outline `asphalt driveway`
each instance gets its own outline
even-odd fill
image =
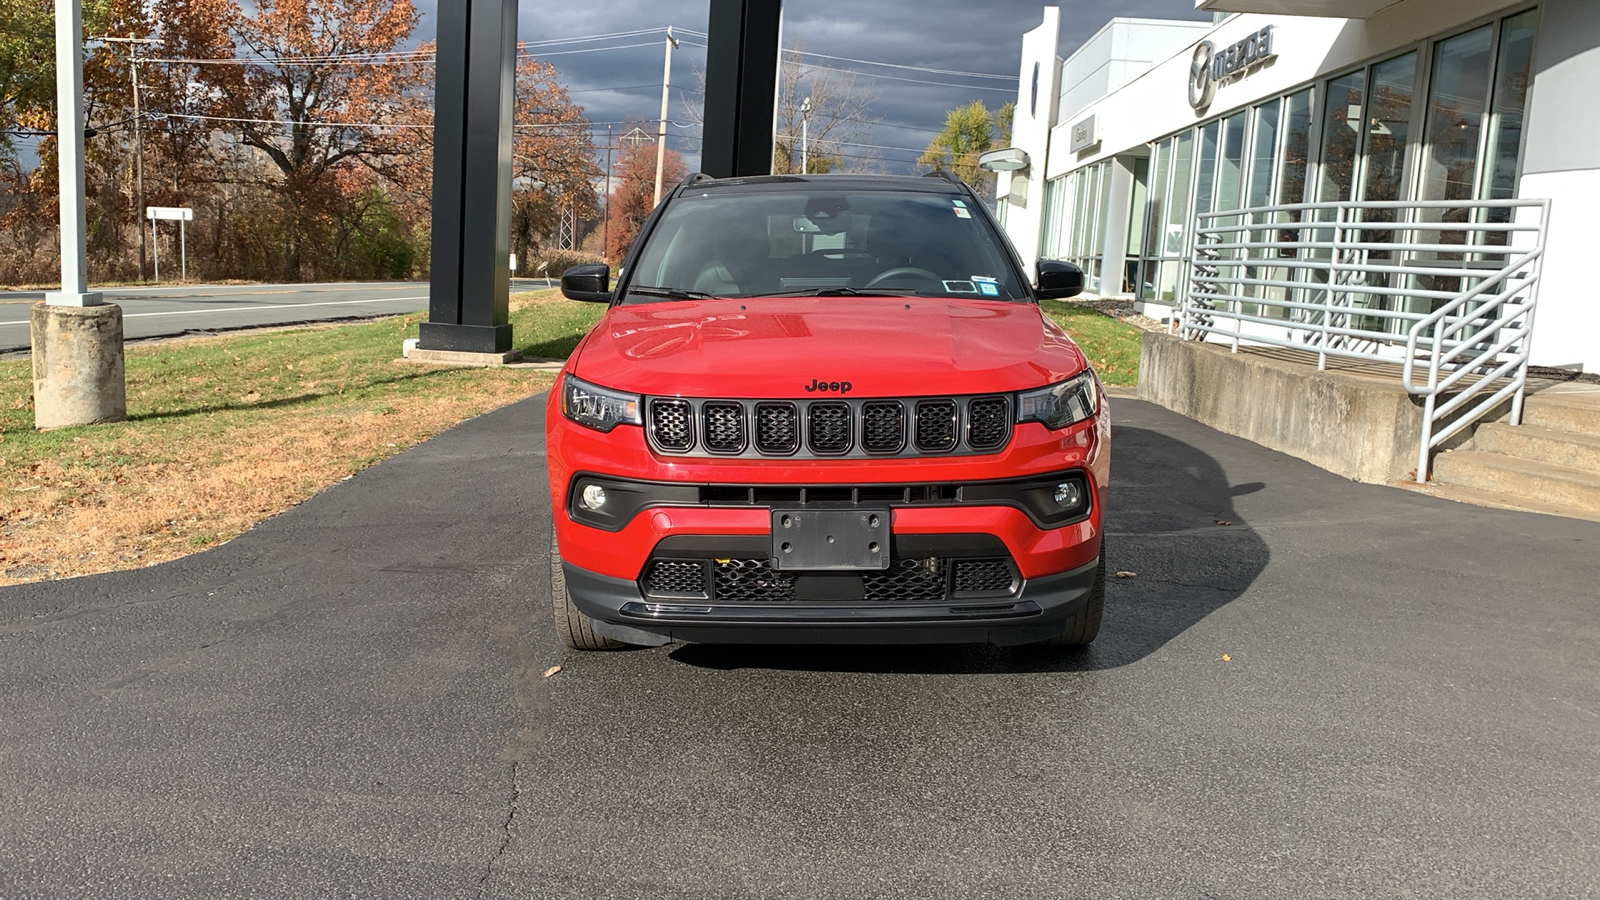
[[[0,897],[839,897],[1588,897],[1600,891],[1600,524],[1476,508],[1346,480],[1136,401],[1118,399],[1109,539],[1113,580],[1102,638],[1084,654],[989,648],[666,648],[600,655],[567,654],[546,614],[548,503],[543,478],[540,397],[480,418],[362,473],[220,549],[152,569],[0,590]]]

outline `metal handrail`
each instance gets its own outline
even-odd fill
[[[1320,371],[1330,358],[1400,363],[1402,389],[1423,398],[1424,414],[1415,478],[1427,481],[1431,452],[1512,397],[1512,424],[1521,423],[1533,322],[1550,208],[1550,200],[1490,200],[1482,201],[1403,201],[1279,204],[1200,214],[1190,281],[1177,315],[1184,339],[1226,341],[1236,353],[1242,344],[1315,350]],[[1452,211],[1455,221],[1428,221],[1428,211]],[[1509,213],[1511,221],[1482,221],[1496,210]]]

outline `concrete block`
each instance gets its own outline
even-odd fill
[[[31,308],[31,329],[35,416],[35,427],[42,429],[120,421],[126,419],[126,388],[124,366],[122,309],[113,303],[87,306],[52,305],[41,302]]]
[[[404,358],[408,361],[450,365],[489,367],[508,365],[521,359],[521,351],[513,350],[497,353],[423,349],[407,341],[403,349]]]
[[[1297,356],[1255,351],[1230,352],[1226,346],[1183,340],[1176,336],[1151,331],[1143,336],[1138,396],[1225,432],[1297,457],[1353,480],[1387,485],[1405,478],[1415,469],[1422,426],[1422,405],[1394,380],[1347,371],[1320,371]]]

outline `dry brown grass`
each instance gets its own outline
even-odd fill
[[[397,360],[400,342],[421,316],[370,323],[163,342],[127,348],[129,422],[38,433],[31,428],[31,366],[27,359],[0,362],[0,585],[84,575],[157,564],[225,542],[361,470],[469,418],[538,393],[553,383],[553,373],[529,369],[460,369],[420,365]],[[596,312],[544,298],[520,299],[514,323],[529,344],[566,343]]]

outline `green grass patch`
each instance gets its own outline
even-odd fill
[[[1046,313],[1066,330],[1085,353],[1105,384],[1121,386],[1137,385],[1142,332],[1117,319],[1084,306],[1067,301],[1044,300],[1040,303]]]

